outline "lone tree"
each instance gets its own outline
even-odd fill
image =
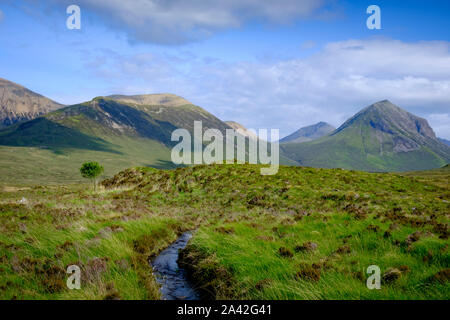
[[[80,168],[80,172],[83,177],[87,178],[92,180],[94,184],[94,192],[96,189],[96,179],[104,170],[103,166],[102,166],[97,162],[85,162],[87,163],[83,163],[82,167]]]

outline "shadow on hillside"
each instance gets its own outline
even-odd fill
[[[59,124],[51,121],[45,118],[37,118],[30,121],[18,123],[5,129],[0,130],[0,145],[6,146],[23,147],[35,147],[52,150],[56,153],[64,153],[63,149],[78,149],[107,152],[118,154],[123,154],[113,148],[114,145],[100,138],[89,136],[79,131]]]
[[[157,169],[173,169],[177,168],[186,167],[186,165],[179,165],[175,164],[171,161],[159,159],[158,158],[157,163],[153,164],[148,164],[144,166],[149,167],[151,167]]]
[[[169,122],[157,119],[151,116],[147,113],[127,105],[110,100],[98,99],[98,106],[100,107],[119,123],[124,124],[133,128],[139,136],[162,142],[166,146],[171,147],[177,143],[171,141],[171,133],[178,128]]]

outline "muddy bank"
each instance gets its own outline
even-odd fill
[[[192,244],[188,244],[184,249],[180,250],[178,264],[186,271],[188,279],[193,283],[196,283],[197,291],[202,300],[236,299],[239,298],[234,289],[236,284],[233,281],[231,273],[225,268],[219,264],[214,255],[208,255],[200,251],[194,246]]]

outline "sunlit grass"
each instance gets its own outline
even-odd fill
[[[184,231],[195,230],[193,238],[183,254],[183,261],[189,261],[193,278],[215,298],[276,299],[449,299],[450,293],[447,270],[450,264],[448,232],[450,192],[441,176],[448,176],[448,170],[442,170],[440,175],[425,172],[418,175],[378,174],[361,172],[293,167],[282,167],[276,176],[260,176],[260,166],[244,165],[213,165],[182,168],[170,171],[138,168],[126,170],[94,191],[89,184],[5,189],[0,194],[0,299],[160,299],[159,288],[153,277],[148,260],[170,244]],[[379,265],[383,275],[389,268],[401,269],[401,277],[382,284],[381,290],[369,290],[366,285],[368,265]],[[67,265],[80,264],[84,273],[81,290],[70,290],[65,286]],[[315,243],[316,249],[304,250],[305,243]]]

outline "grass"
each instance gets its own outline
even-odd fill
[[[383,234],[371,233],[366,229],[373,221],[367,220],[353,224],[350,230],[346,225],[352,219],[348,216],[339,214],[331,214],[326,223],[313,217],[291,226],[280,226],[279,222],[265,217],[250,223],[235,223],[221,226],[233,230],[232,234],[217,233],[218,228],[203,228],[196,236],[189,250],[203,250],[206,257],[213,254],[217,260],[213,263],[224,266],[233,273],[234,291],[222,297],[222,291],[215,292],[217,298],[260,299],[447,299],[449,285],[428,282],[427,278],[448,267],[448,255],[440,255],[446,244],[433,240],[424,240],[414,245],[410,252],[383,238]],[[381,290],[368,290],[365,283],[367,266],[378,265],[383,272],[390,268],[402,269],[405,265],[408,271],[395,284],[383,284]],[[437,261],[432,265],[423,263],[423,258],[427,253],[431,249]],[[299,250],[304,243],[315,242],[319,248],[312,252]],[[392,236],[400,238],[405,229]]]
[[[63,187],[37,188],[18,192],[27,197],[27,204],[5,202],[12,194],[2,192],[2,203],[0,207],[1,232],[0,237],[0,299],[105,299],[113,297],[124,299],[156,299],[160,297],[158,288],[151,275],[151,270],[147,262],[148,257],[156,254],[177,238],[178,234],[184,230],[181,224],[184,219],[176,219],[168,214],[161,216],[141,207],[137,209],[134,204],[124,207],[112,200],[115,192],[92,193],[82,184],[69,190]],[[69,265],[79,265],[82,270],[82,290],[68,290],[65,285],[65,271]]]
[[[450,188],[450,178],[448,173],[450,169],[450,164],[447,165],[439,169],[424,171],[409,172],[402,174],[405,176],[410,177],[424,183],[430,184],[449,190]]]
[[[0,146],[0,156],[1,160],[0,169],[0,186],[19,186],[40,184],[49,185],[80,183],[84,181],[79,172],[82,163],[89,161],[98,161],[105,167],[103,178],[111,177],[116,173],[131,166],[152,166],[160,168],[169,168],[174,166],[170,162],[170,150],[165,146],[155,141],[141,138],[129,138],[124,137],[110,137],[109,139],[117,151],[113,153],[93,150],[71,149],[62,149],[57,153],[51,150],[34,147],[22,147]]]
[[[156,299],[161,298],[148,261],[185,230],[196,230],[191,242],[181,255],[181,261],[207,297],[233,299],[450,299],[448,229],[450,207],[449,168],[427,172],[399,174],[389,173],[371,173],[333,169],[319,169],[281,166],[277,176],[260,176],[260,165],[202,165],[171,170],[144,168],[128,169],[105,181],[101,190],[95,193],[84,185],[6,188],[0,195],[0,299]],[[65,287],[66,267],[74,263],[81,266],[84,277],[81,290],[69,290]],[[370,290],[366,288],[367,268],[371,265],[379,265],[383,277],[381,290]],[[19,203],[23,196],[26,203]]]

